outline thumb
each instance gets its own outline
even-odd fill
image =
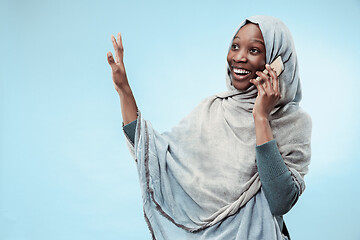
[[[254,79],[250,79],[250,81],[249,82],[256,86],[258,89],[259,83],[258,81]]]
[[[115,62],[113,56],[111,52],[108,52],[107,54],[107,58],[108,62],[112,69],[116,64]]]

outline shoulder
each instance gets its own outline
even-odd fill
[[[296,119],[297,119],[298,124],[302,126],[302,127],[311,131],[312,127],[312,119],[309,113],[308,113],[303,109],[300,106],[296,113],[297,115]]]
[[[310,115],[303,109],[297,105],[293,105],[285,109],[281,112],[277,112],[275,118],[270,122],[273,132],[274,136],[280,144],[300,142],[305,143],[311,142],[310,141],[312,129],[312,120]]]
[[[195,114],[199,112],[200,111],[207,111],[213,105],[220,101],[218,100],[222,100],[216,95],[212,95],[207,97],[201,101],[200,102],[190,113],[191,114]]]

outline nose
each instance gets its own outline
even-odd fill
[[[244,49],[240,49],[240,50],[236,52],[233,56],[233,61],[236,62],[247,62],[247,58],[246,51]]]

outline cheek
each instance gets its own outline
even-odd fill
[[[261,59],[260,63],[261,65],[265,66],[266,62],[266,56],[267,55],[263,54],[261,55]]]
[[[259,62],[259,67],[260,69],[264,69],[265,68],[265,64],[266,64],[265,60],[263,60]]]
[[[229,52],[227,56],[227,61],[229,64],[230,65],[232,57],[232,56]]]
[[[265,57],[263,56],[256,56],[252,59],[251,63],[252,61],[253,66],[259,70],[263,70],[265,67],[265,62],[266,64]]]

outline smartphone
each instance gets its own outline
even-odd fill
[[[282,72],[284,70],[284,66],[282,61],[281,56],[278,56],[270,65],[270,67],[274,69],[276,73],[277,76],[279,76]],[[263,80],[258,76],[256,79],[256,80],[261,82]],[[268,72],[266,68],[263,72],[263,73],[268,74]]]

